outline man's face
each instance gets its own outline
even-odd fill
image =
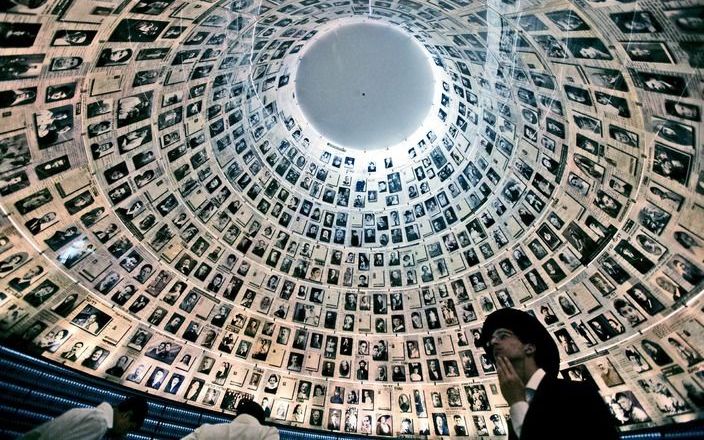
[[[526,346],[511,330],[500,328],[493,333],[489,343],[489,346],[495,358],[502,357],[506,357],[510,361],[512,361],[525,358],[526,354],[525,352]]]

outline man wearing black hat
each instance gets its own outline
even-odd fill
[[[535,439],[586,439],[613,440],[618,439],[612,416],[594,384],[586,382],[574,382],[557,378],[560,363],[558,348],[551,336],[535,317],[525,312],[514,309],[506,308],[498,310],[487,317],[483,327],[480,342],[496,366],[502,395],[510,406],[511,424],[510,439],[530,440]]]

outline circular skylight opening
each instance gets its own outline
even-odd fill
[[[331,142],[339,146],[366,150],[383,148],[397,144],[413,134],[422,124],[432,106],[434,90],[434,77],[430,58],[425,49],[406,33],[389,25],[365,22],[348,24],[331,29],[319,36],[302,56],[296,72],[296,94],[299,106],[307,119],[319,133]]]

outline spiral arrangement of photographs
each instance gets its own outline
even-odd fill
[[[704,42],[704,6],[697,0],[485,0],[328,0],[99,0],[8,0],[0,3],[0,330],[3,343],[143,392],[231,413],[242,398],[260,401],[274,422],[337,432],[383,435],[506,436],[508,407],[498,389],[494,366],[475,343],[485,316],[498,308],[515,307],[535,313],[560,346],[564,378],[594,380],[623,430],[682,422],[704,417],[704,263],[704,173],[700,140]],[[339,146],[320,135],[302,113],[294,90],[299,57],[320,34],[343,26],[351,20],[383,23],[409,35],[427,52],[438,87],[421,130],[397,145],[371,150]]]

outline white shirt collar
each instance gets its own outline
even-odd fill
[[[114,411],[112,406],[108,402],[104,402],[100,404],[95,408],[104,417],[108,429],[112,429],[113,425]]]
[[[538,368],[533,374],[527,383],[526,386],[527,389],[530,389],[536,391],[539,386],[544,377],[545,377],[546,373],[542,368]]]

